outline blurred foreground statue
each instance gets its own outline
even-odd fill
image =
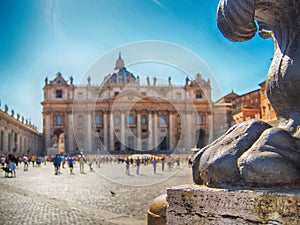
[[[268,73],[266,86],[268,98],[281,122],[276,128],[258,120],[251,120],[234,126],[224,135],[198,152],[193,165],[193,179],[196,184],[202,184],[212,187],[241,187],[245,186],[260,187],[285,187],[300,186],[300,133],[299,129],[300,117],[300,0],[221,0],[218,7],[217,18],[218,26],[225,37],[232,41],[240,42],[251,39],[255,34],[257,30],[262,38],[272,38],[274,42],[274,56]]]

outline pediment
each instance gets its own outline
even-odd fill
[[[145,98],[146,96],[143,95],[137,91],[131,90],[127,90],[122,92],[114,98],[116,99],[114,100],[121,101],[135,101],[133,102],[139,101]]]
[[[61,73],[59,73],[61,72],[57,73],[56,78],[54,80],[50,82],[50,84],[60,86],[66,86],[68,85],[66,80],[63,78]]]

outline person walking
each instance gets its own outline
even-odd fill
[[[24,167],[24,171],[28,171],[28,160],[29,160],[27,155],[24,155],[23,158]]]
[[[136,169],[136,174],[139,175],[139,173],[141,161],[139,158],[140,157],[137,157],[136,161],[136,165],[137,171]]]
[[[84,158],[83,152],[80,152],[79,157],[78,155],[78,159],[80,167],[80,173],[83,174],[84,174],[84,164],[86,161],[85,156]]]
[[[94,170],[92,167],[93,163],[94,160],[92,156],[90,156],[88,160],[89,162],[90,173],[91,172],[95,171]]]
[[[157,160],[155,156],[152,161],[153,164],[154,174],[156,174],[156,172]]]
[[[164,171],[165,163],[165,158],[164,155],[161,159],[162,169],[162,171]]]
[[[73,167],[74,165],[75,157],[69,155],[68,160],[69,168],[70,170],[70,174],[73,174]]]
[[[60,154],[56,154],[54,158],[53,159],[54,169],[55,175],[58,175],[59,173],[60,162],[61,162]]]
[[[129,172],[130,165],[130,161],[128,157],[127,156],[125,161],[126,169],[126,175],[130,176],[130,170]]]
[[[99,155],[97,155],[95,159],[96,160],[96,164],[97,168],[100,168],[100,160],[101,160]]]
[[[11,158],[9,167],[11,171],[11,175],[12,177],[16,177],[16,164],[14,159],[12,159]]]

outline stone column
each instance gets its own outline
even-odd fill
[[[206,144],[210,143],[214,140],[213,136],[214,137],[213,117],[211,113],[207,113],[208,127],[208,133],[206,133],[207,139],[206,137],[206,142],[208,142],[204,144]],[[226,131],[228,128],[229,127],[226,127]],[[225,121],[224,121],[225,123],[227,122]]]
[[[114,149],[114,121],[113,112],[110,112],[110,131],[109,135],[110,143],[110,150],[113,151]]]
[[[153,134],[154,142],[154,148],[157,149],[158,147],[158,115],[157,111],[154,111],[154,122],[153,126],[154,136]]]
[[[141,135],[141,112],[139,111],[137,111],[137,150],[142,150]]]
[[[154,135],[153,131],[152,116],[152,112],[150,111],[148,111],[148,135],[149,133],[148,140],[148,150],[152,150],[153,148],[153,135]]]
[[[69,112],[68,117],[68,146],[67,151],[69,152],[73,152],[74,150],[74,131],[73,120],[73,116],[72,112]]]
[[[104,132],[103,134],[103,138],[104,142],[103,144],[105,148],[105,150],[108,150],[109,149],[108,140],[108,131],[107,116],[107,111],[104,111],[103,114],[103,129],[104,127],[103,131]]]
[[[173,135],[173,115],[174,115],[172,111],[169,111],[169,149],[172,150],[173,150],[174,147],[173,142],[174,138],[173,140],[174,133]]]
[[[3,132],[3,149],[1,149],[5,152],[8,148],[8,131],[5,129]]]
[[[91,133],[92,123],[91,117],[91,113],[90,110],[87,114],[87,127],[86,125],[87,129],[87,152],[91,152],[93,151],[92,148],[92,143],[91,141],[92,137]]]
[[[44,150],[47,155],[47,149],[51,147],[52,147],[51,138],[51,113],[46,112],[45,115],[45,148]],[[24,148],[27,153],[27,146],[26,146],[27,144],[28,143],[24,142]]]
[[[120,134],[121,150],[124,151],[125,149],[126,144],[125,135],[125,112],[123,111],[121,111],[121,119]]]
[[[192,133],[191,121],[192,117],[191,118],[191,113],[190,111],[186,111],[185,121],[186,125],[185,128],[186,128],[184,133],[185,135],[185,143],[186,149],[190,149],[192,148],[192,144],[191,137],[193,136]]]

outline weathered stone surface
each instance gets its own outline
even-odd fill
[[[300,223],[300,189],[256,189],[252,190],[240,189],[223,189],[209,188],[204,186],[192,185],[182,185],[184,186],[174,187],[167,190],[167,199],[169,206],[167,209],[167,225],[198,224],[245,224],[284,224],[295,225]]]
[[[216,141],[203,149],[197,154],[193,168],[193,172],[194,182],[216,187],[229,186],[233,183],[236,185],[243,185],[243,181],[237,163],[238,159],[244,152],[250,148],[259,137],[263,131],[271,126],[261,121],[253,120],[239,124],[233,127],[224,135]]]
[[[271,128],[264,131],[258,140],[254,143],[252,147],[241,156],[238,161],[238,166],[242,177],[247,185],[252,186],[277,186],[282,185],[286,186],[291,185],[296,185],[300,183],[300,144],[300,140],[291,136],[287,131],[277,128]]]

